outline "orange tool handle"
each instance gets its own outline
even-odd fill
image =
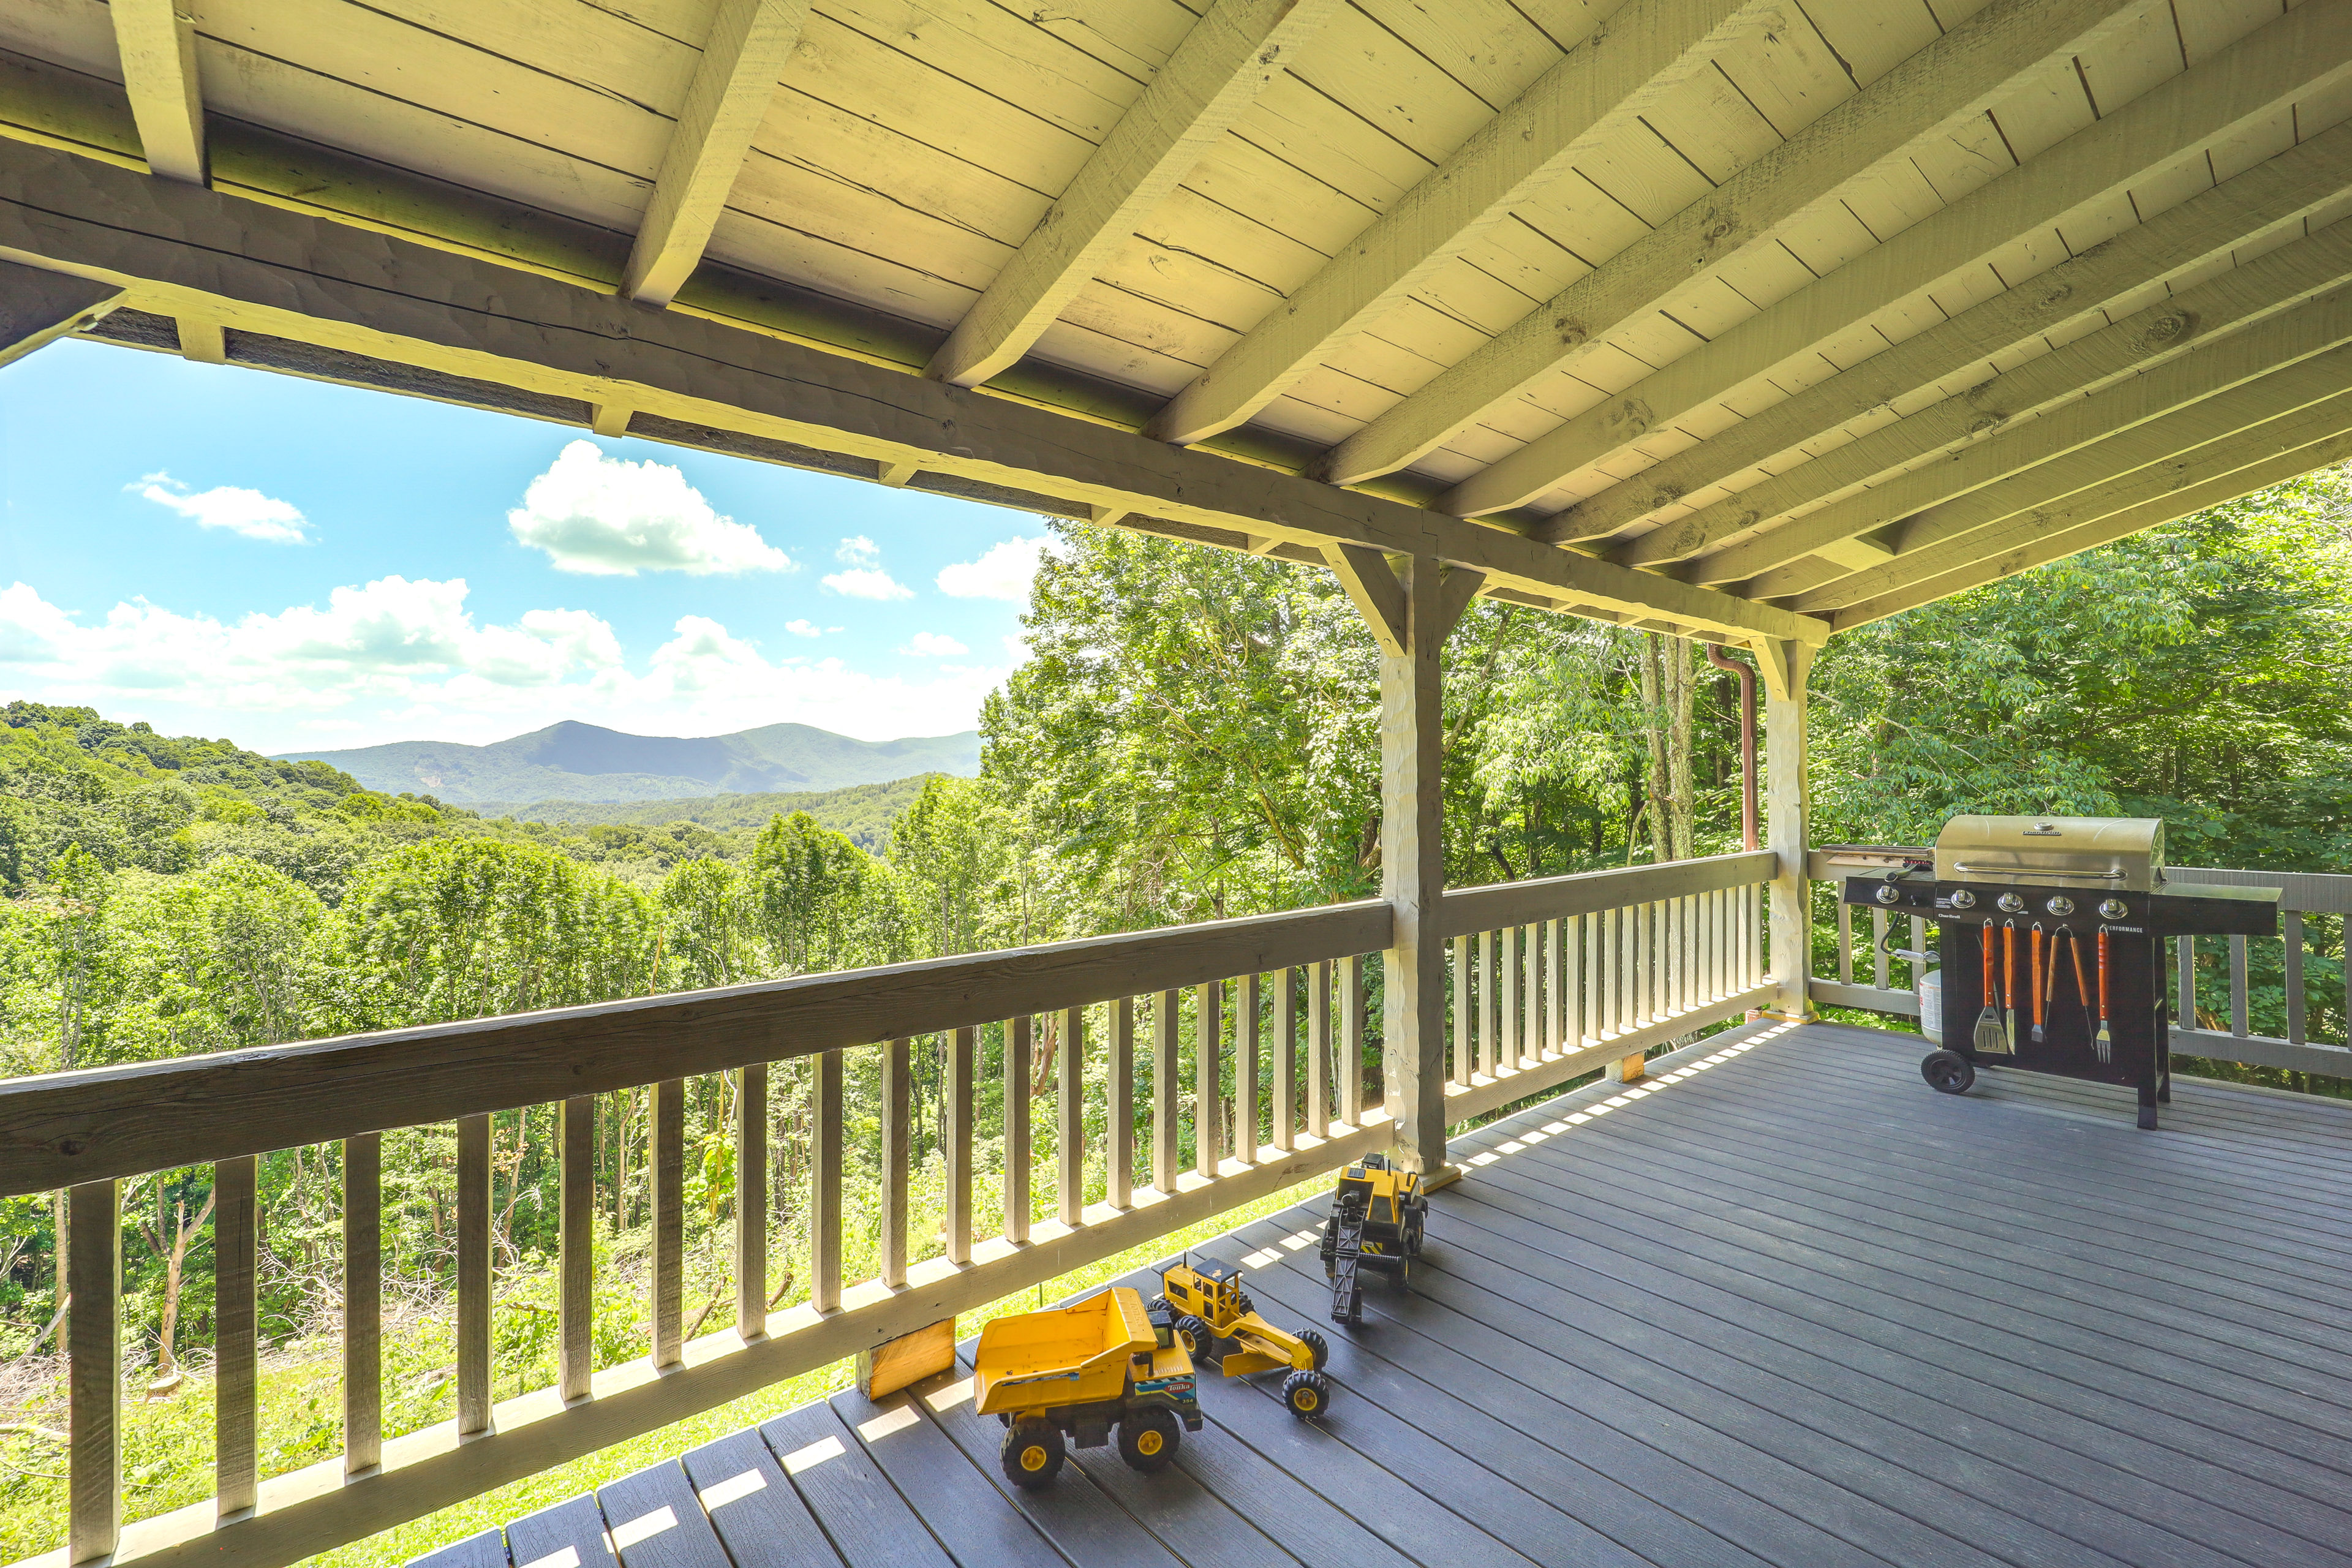
[[[2078,1002],[2087,1007],[2089,995],[2079,935],[2069,927],[2067,932],[2069,952],[2077,980]]]
[[[2031,932],[2031,965],[2029,978],[2032,988],[2032,1021],[2036,1027],[2042,1026],[2044,996],[2042,977],[2042,963],[2044,932],[2041,924],[2037,921]]]
[[[2015,1003],[2015,983],[2014,963],[2015,951],[2013,921],[2004,921],[2003,958],[2005,1005],[2013,1013]]]
[[[2103,926],[2098,930],[2096,941],[2098,998],[2099,1017],[2102,1023],[2106,1022],[2108,1012],[2108,959],[2109,941],[2107,929]]]
[[[1982,962],[1982,990],[1985,1006],[1993,1005],[1995,994],[1995,975],[1994,945],[1991,940],[1991,927],[1989,921],[1982,929],[1981,951]]]

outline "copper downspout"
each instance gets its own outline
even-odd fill
[[[1756,737],[1756,671],[1751,666],[1727,657],[1722,646],[1712,642],[1704,645],[1709,663],[1738,677],[1741,697],[1742,807],[1743,847],[1750,852],[1759,848],[1759,820],[1758,764]]]

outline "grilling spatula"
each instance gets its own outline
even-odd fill
[[[2108,1021],[2109,940],[2107,928],[2102,924],[2096,934],[2096,956],[2098,999],[2098,1028],[2093,1042],[2096,1059],[2105,1065],[2111,1060],[2112,1045]]]
[[[1980,943],[1982,959],[1982,992],[1985,1004],[1975,1026],[1972,1047],[1979,1054],[2007,1054],[2010,1047],[1998,1012],[1991,926],[1989,921],[1983,926]]]

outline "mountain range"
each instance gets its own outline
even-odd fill
[[[773,791],[825,791],[898,779],[919,773],[978,773],[978,731],[877,742],[859,741],[802,724],[783,723],[699,739],[641,736],[568,721],[485,746],[415,740],[348,750],[281,752],[285,760],[320,760],[344,771],[368,788],[386,793],[428,794],[452,805],[517,801],[622,803]]]

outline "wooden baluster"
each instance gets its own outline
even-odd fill
[[[1872,949],[1874,983],[1880,989],[1891,989],[1889,956],[1885,950],[1885,941],[1890,927],[1888,912],[1881,907],[1871,910],[1872,922]]]
[[[2181,1027],[2197,1027],[2195,963],[2195,937],[2185,935],[2179,938],[2177,945],[2178,1022]]]
[[[734,1136],[736,1170],[735,1224],[736,1323],[739,1336],[748,1341],[764,1334],[767,1318],[767,1229],[770,1204],[768,1122],[769,1066],[764,1063],[749,1064],[738,1070]],[[581,1234],[583,1251],[590,1245],[593,1194],[584,1209]],[[593,1164],[583,1156],[584,1187],[593,1183]],[[567,1290],[570,1284],[570,1243],[567,1236],[564,1255]],[[587,1121],[593,1101],[582,1100],[582,1120]],[[588,1306],[589,1279],[583,1268],[583,1300]],[[570,1198],[566,1188],[567,1222]]]
[[[1256,1164],[1261,1145],[1259,1131],[1259,1065],[1261,1046],[1260,1008],[1260,975],[1252,972],[1235,979],[1234,1071],[1235,1087],[1233,1139],[1234,1158],[1246,1164]]]
[[[1108,1143],[1107,1198],[1112,1208],[1124,1210],[1132,1206],[1134,1123],[1134,998],[1123,996],[1117,1001],[1113,1009],[1106,1100]]]
[[[367,1133],[345,1140],[343,1146],[343,1377],[342,1407],[345,1474],[353,1475],[373,1468],[382,1461],[381,1375],[382,1279],[381,1254],[381,1133]],[[249,1300],[243,1330],[250,1342],[253,1328]],[[216,1217],[216,1237],[223,1235]]]
[[[1837,978],[1842,984],[1851,984],[1853,981],[1853,942],[1852,907],[1841,898],[1836,904],[1836,931]]]
[[[1922,952],[1929,951],[1926,944],[1926,923],[1919,916],[1909,917],[1910,935],[1909,946],[1913,952]],[[1916,991],[1927,967],[1922,960],[1906,960],[1911,987]],[[2086,1005],[2095,1008],[2095,1001],[2086,999]]]
[[[1223,982],[1211,982],[1194,987],[1195,1020],[1195,1173],[1204,1178],[1213,1178],[1218,1173],[1221,1151],[1222,1065],[1221,1061]]]
[[[1573,1052],[1582,1048],[1587,1027],[1584,997],[1584,916],[1570,916],[1561,921],[1560,994],[1561,1045],[1563,1051]]]
[[[1330,1072],[1332,1037],[1330,1009],[1330,964],[1326,961],[1308,965],[1308,1098],[1307,1131],[1318,1141],[1329,1136]]]
[[[1467,1087],[1474,1076],[1475,1011],[1471,940],[1467,934],[1454,937],[1452,946],[1452,1060],[1453,1082]]]
[[[2249,958],[2249,939],[2242,934],[2230,937],[2230,962],[2231,1027],[2232,1036],[2244,1038],[2250,1032],[2249,986],[2248,980]]]
[[[595,1181],[594,1097],[573,1097],[558,1106],[559,1226],[558,1395],[566,1403],[590,1395],[593,1371]],[[758,1179],[764,1183],[763,1166]],[[743,1174],[739,1158],[739,1179]]]
[[[1479,932],[1476,942],[1475,1009],[1477,1021],[1477,1072],[1491,1079],[1496,1065],[1495,931],[1489,931]]]
[[[1031,1215],[1031,1105],[1033,1017],[1025,1013],[1009,1021],[1003,1055],[1003,1236],[1008,1242],[1022,1243],[1028,1239]]]
[[[975,1067],[976,1028],[968,1026],[956,1028],[950,1037],[948,1106],[951,1120],[946,1152],[948,1260],[959,1266],[970,1263],[971,1249],[971,1191],[975,1104]]]
[[[1300,972],[1295,966],[1281,970],[1280,984],[1276,998],[1274,1027],[1274,1097],[1273,1140],[1276,1150],[1286,1152],[1295,1150],[1298,1107],[1297,1046],[1297,990]]]
[[[1362,1066],[1365,1047],[1366,1002],[1362,955],[1351,955],[1339,961],[1338,977],[1339,991],[1339,1120],[1351,1126],[1361,1126],[1364,1113]]]
[[[121,1225],[119,1180],[81,1183],[67,1190],[67,1288],[71,1297],[66,1331],[68,1363],[68,1563],[78,1563],[111,1554],[118,1546],[121,1521]]]
[[[817,1312],[833,1312],[840,1307],[842,1278],[841,1222],[843,1055],[838,1047],[816,1055],[812,1092],[810,1166],[812,1184],[809,1221],[811,1304]]]
[[[1543,1052],[1547,1058],[1558,1055],[1563,1047],[1565,1010],[1562,920],[1553,919],[1543,923],[1544,1021],[1543,1027]]]
[[[1522,1057],[1521,1011],[1523,981],[1522,931],[1515,925],[1497,931],[1497,957],[1501,982],[1497,994],[1496,1066],[1517,1069]]]
[[[670,1079],[653,1084],[650,1112],[651,1154],[648,1169],[653,1213],[651,1231],[651,1312],[653,1364],[658,1367],[677,1364],[682,1360],[684,1231],[683,1214],[685,1080]]]
[[[490,1424],[492,1401],[492,1121],[488,1114],[460,1118],[457,1123],[457,1431],[462,1436],[486,1431]]]
[[[1645,902],[1633,909],[1633,1013],[1629,1022],[1631,1026],[1638,1027],[1656,1017],[1653,988],[1655,971],[1654,960],[1656,903]]]
[[[1597,1040],[1617,1033],[1615,1011],[1619,910],[1596,911],[1591,917],[1587,960],[1589,1013],[1591,1036]]]
[[[1061,1009],[1058,1022],[1057,1100],[1057,1193],[1061,1223],[1074,1228],[1082,1224],[1085,1203],[1085,1095],[1084,1006]]]
[[[1168,990],[1159,994],[1154,1008],[1154,1038],[1153,1164],[1155,1187],[1164,1194],[1174,1194],[1179,1189],[1180,1128],[1179,1124],[1180,1020],[1179,991]]]
[[[226,1520],[255,1506],[257,1489],[257,1381],[256,1280],[257,1158],[249,1155],[216,1162],[214,1168],[215,1519]],[[346,1268],[351,1258],[352,1160],[345,1143]],[[346,1363],[348,1367],[352,1324],[345,1321]]]
[[[1545,973],[1544,924],[1538,922],[1524,928],[1522,973],[1524,976],[1521,1045],[1521,1066],[1541,1059],[1545,1047]]]
[[[882,1145],[882,1216],[878,1278],[885,1286],[895,1289],[905,1285],[908,1262],[908,1193],[911,1156],[911,1041],[906,1037],[890,1039],[883,1047],[881,1098]]]
[[[2305,1043],[2307,1037],[2306,1002],[2305,973],[2305,936],[2303,917],[2300,912],[2291,910],[2283,912],[2282,921],[2284,963],[2284,984],[2287,1016],[2287,1039],[2297,1044]]]

